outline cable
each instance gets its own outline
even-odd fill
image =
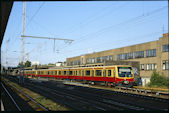
[[[146,13],[146,15],[140,15],[135,17],[128,20],[115,25],[112,25],[108,27],[106,27],[97,31],[93,33],[90,33],[86,35],[79,38],[77,39],[82,39],[73,43],[76,44],[76,43],[85,39],[88,39],[86,38],[85,37],[92,34],[101,33],[105,31],[103,30],[109,29],[115,26],[120,26],[121,24],[124,25],[129,23],[140,19],[144,17],[149,16],[152,14],[156,13],[168,7],[169,6],[164,6],[164,7],[154,10],[150,12]],[[84,38],[83,39],[83,37],[84,37]],[[63,49],[63,48],[62,47],[62,49]]]
[[[101,15],[98,17],[96,16],[97,15],[96,13],[92,14],[92,16],[89,17],[81,22],[80,22],[80,24],[82,26],[82,25],[84,26],[87,25],[92,22],[95,21],[96,22],[97,20],[101,19],[106,16],[104,16],[106,13],[104,13],[103,15]],[[115,11],[124,7],[122,7],[128,4],[128,2],[117,7],[118,7],[112,10],[111,11],[112,14]],[[109,7],[106,7],[101,10],[99,10],[97,13],[99,13],[100,14],[100,12],[103,12],[103,10],[108,9],[111,6],[115,4],[112,4]],[[75,29],[73,30],[72,31],[71,33],[77,30],[77,29],[79,29],[79,25],[78,28]],[[83,21],[90,20],[86,22]],[[94,17],[94,19],[91,18]],[[101,18],[98,18],[101,17]],[[95,15],[93,16],[93,15]],[[110,14],[110,13],[109,13]],[[77,25],[77,24],[76,24]],[[72,28],[72,27],[71,28]]]
[[[39,7],[34,14],[30,19],[29,23],[27,24],[27,28],[33,19],[37,14],[45,3],[44,1]]]
[[[136,39],[140,39],[147,38],[148,36],[152,36],[156,34],[162,34],[158,31],[156,32],[155,32],[143,35],[137,36],[135,36],[131,38],[130,38],[132,42],[134,40],[132,40],[133,38],[136,42]],[[113,43],[109,41],[108,43],[105,42],[94,45],[91,45],[95,47],[96,48],[91,47],[96,50],[98,48],[102,48],[99,46],[104,44],[105,45],[110,45],[108,44]],[[75,54],[74,51],[77,53],[79,53],[79,52],[87,49],[89,48],[85,48],[83,49],[78,49],[70,51],[74,53],[71,54]],[[124,40],[123,38],[122,40],[118,40],[115,42],[122,43],[120,42],[130,41],[128,39]],[[108,51],[106,50],[100,50],[103,51]],[[112,49],[107,49],[109,50],[113,49],[111,48]],[[133,45],[128,45],[131,46]],[[121,48],[123,47],[118,47]],[[116,49],[118,48],[113,48]],[[76,50],[81,50],[79,51]],[[139,37],[140,37],[141,38],[139,38]],[[112,45],[111,44],[111,46],[112,46]],[[64,52],[65,52],[65,51],[64,50]],[[100,51],[99,50],[99,52],[100,52]]]
[[[39,7],[34,14],[30,19],[26,27],[24,28],[27,28],[30,24],[33,19],[37,14],[45,3],[44,1]],[[21,31],[20,31],[16,37],[18,37],[19,37],[19,36],[21,33]],[[15,42],[17,38],[16,39],[15,37],[14,45],[15,43]],[[26,15],[26,17],[27,17],[27,16]],[[19,39],[21,38],[18,38]]]

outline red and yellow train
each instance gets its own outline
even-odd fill
[[[71,68],[53,69],[48,69],[30,70],[25,70],[24,75],[28,77],[28,76],[37,77],[51,77],[59,79],[64,79],[77,80],[89,82],[95,83],[96,82],[104,82],[106,86],[107,85],[112,85],[110,86],[120,85],[132,87],[134,83],[134,75],[132,71],[132,67],[131,66],[121,65],[117,65],[115,66],[109,66],[91,67],[85,67]]]

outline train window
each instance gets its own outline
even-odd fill
[[[38,74],[40,74],[40,71],[38,71]]]
[[[108,76],[111,76],[111,70],[108,70]]]
[[[97,75],[95,76],[102,76],[102,70],[96,70],[95,74]]]
[[[84,76],[84,70],[82,70],[82,76]]]
[[[116,72],[113,68],[113,77],[115,77]]]
[[[90,70],[86,70],[86,76],[90,76]]]
[[[93,69],[91,75],[94,76],[94,71]]]
[[[118,73],[119,77],[121,77],[130,76],[131,74],[131,67],[118,67]]]
[[[50,75],[53,75],[53,71],[49,71],[51,72]]]
[[[103,75],[105,78],[106,74],[106,70],[103,70]]]
[[[79,76],[81,76],[81,70],[79,70]]]
[[[66,75],[66,71],[64,71],[64,75]]]
[[[74,73],[71,71],[69,71],[69,75],[72,75]]]
[[[77,72],[77,76],[79,76],[79,69]]]
[[[41,74],[43,74],[43,71],[41,71]]]
[[[55,71],[55,75],[57,75],[57,71]]]
[[[61,75],[61,71],[59,71],[59,75]]]
[[[49,75],[49,71],[47,71],[48,76]]]
[[[75,71],[75,77],[77,75],[77,71]]]

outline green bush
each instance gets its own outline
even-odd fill
[[[165,77],[163,76],[165,75],[161,75],[155,70],[154,70],[152,75],[150,79],[150,83],[149,86],[164,86],[169,87],[169,79]]]

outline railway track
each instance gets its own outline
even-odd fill
[[[94,88],[85,87],[65,84],[63,85],[53,84],[57,82],[55,80],[52,85],[51,82],[46,81],[41,83],[35,82],[30,83],[30,81],[28,80],[26,80],[26,84],[25,85],[26,87],[36,91],[38,90],[38,92],[45,95],[46,92],[46,94],[50,92],[50,95],[58,101],[58,97],[67,102],[65,103],[62,102],[62,104],[67,104],[67,106],[71,106],[73,109],[78,110],[168,110],[168,104],[165,103],[169,101],[168,100],[162,99],[151,98],[144,96],[142,96],[131,94],[120,92],[113,91],[100,89]],[[159,106],[157,108],[157,105],[161,105]]]
[[[117,86],[115,87],[111,87],[111,90],[117,91],[125,93],[129,93],[136,94],[139,96],[139,95],[148,96],[150,97],[148,98],[152,98],[155,97],[155,99],[163,100],[164,97],[164,99],[166,98],[168,99],[169,98],[169,94],[168,92],[158,91],[143,89],[136,88],[132,88],[122,87]],[[72,82],[74,83],[70,82],[66,81],[66,83],[64,80],[64,84],[82,86],[87,87],[85,86],[90,87],[103,89],[107,89],[109,88],[102,85],[98,85],[86,84],[79,82],[75,83],[77,82]]]
[[[113,105],[119,105],[120,107],[121,108],[133,110],[166,110],[167,106],[168,106],[167,101],[168,103],[168,99],[162,99],[160,100],[152,98],[145,97],[141,95],[140,97],[139,95],[135,96],[130,94],[119,92],[107,90],[104,90],[95,88],[91,88],[79,86],[67,85],[65,85],[71,87],[66,89],[65,89],[62,87],[51,87],[56,85],[52,84],[50,88],[54,88],[61,91],[62,90],[64,90],[64,92],[70,93],[79,96],[83,96],[85,98],[92,99],[88,97],[92,97],[98,101],[98,100],[103,103],[108,103]],[[46,87],[48,87],[50,86],[49,82],[45,82]],[[160,104],[160,106],[156,106],[156,105]],[[152,106],[153,104],[154,106]],[[69,89],[69,92],[68,91]]]
[[[5,91],[12,101],[13,103],[13,105],[11,105],[16,107],[12,107],[12,110],[11,107],[7,107],[7,109],[5,110],[10,111],[48,111],[48,109],[47,109],[43,106],[41,105],[33,99],[14,86],[8,82],[4,82],[6,83],[1,83],[2,86],[4,91]],[[24,100],[20,97],[22,95],[23,98],[24,96]],[[31,107],[34,106],[34,108]],[[6,101],[8,100],[3,100]],[[19,95],[20,95],[19,97],[18,95]]]
[[[81,91],[90,93],[91,94],[98,94],[96,95],[103,97],[101,96],[105,96],[108,99],[106,100],[110,99],[109,100],[113,99],[115,101],[119,101],[119,102],[128,104],[132,106],[132,105],[139,106],[145,109],[146,110],[168,110],[166,109],[168,104],[168,99],[157,99],[154,97],[150,98],[152,97],[147,96],[132,94],[121,92],[119,92],[107,90],[100,89],[87,87],[78,86],[74,86],[77,91],[81,92]],[[160,104],[160,106],[156,107],[158,106],[152,106],[153,104],[155,105]],[[67,85],[70,86],[72,85]],[[121,97],[118,97],[119,96]]]
[[[4,96],[6,92],[6,94],[7,98],[6,96],[6,101],[8,101],[8,105],[12,106],[10,109],[10,111],[21,111],[21,109],[17,103],[16,102],[12,95],[11,95],[7,89],[4,85],[5,84],[1,83],[2,89],[2,90],[4,93],[3,92]],[[7,99],[8,96],[10,98]],[[3,108],[4,110],[4,105]]]
[[[87,98],[83,98],[83,97],[78,95],[78,96],[66,91],[67,90],[60,91],[62,90],[56,90],[49,87],[42,86],[42,83],[41,86],[38,86],[34,84],[26,83],[26,87],[29,88],[33,88],[39,91],[40,89],[41,94],[45,92],[45,93],[50,92],[50,96],[51,96],[56,99],[60,99],[65,101],[66,102],[61,104],[65,104],[65,103],[73,109],[76,110],[105,110],[103,111],[108,110],[124,110],[118,107],[112,106],[102,103],[102,102]]]

